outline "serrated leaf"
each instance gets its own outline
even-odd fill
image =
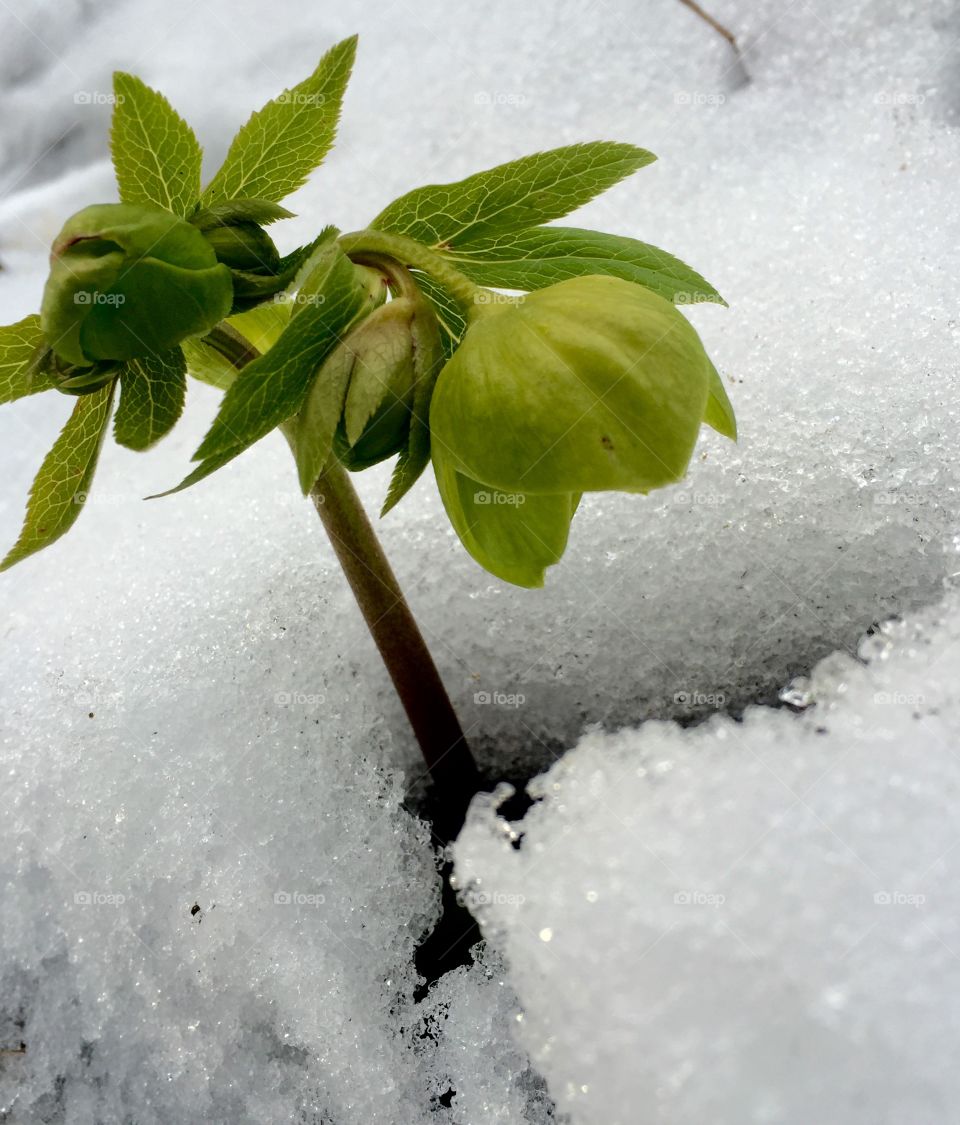
[[[24,524],[17,542],[0,564],[0,570],[5,570],[32,554],[51,544],[68,531],[75,521],[86,499],[109,422],[115,384],[111,383],[95,392],[78,398],[72,413],[52,448],[45,458],[31,488]]]
[[[311,76],[255,112],[234,138],[223,165],[203,193],[202,201],[205,206],[222,199],[247,198],[277,201],[296,190],[322,161],[332,145],[337,128],[342,100],[355,57],[357,37],[353,36],[338,44],[325,54]]]
[[[405,235],[430,246],[460,248],[491,237],[536,226],[564,216],[655,159],[652,153],[629,144],[610,142],[594,142],[563,147],[512,161],[451,184],[425,186],[410,192],[394,201],[369,225],[377,230]]]
[[[39,315],[33,314],[12,325],[0,327],[0,404],[13,401],[48,389],[54,385],[52,372],[39,370],[33,360],[43,344]]]
[[[150,88],[134,75],[118,72],[114,76],[115,103],[111,131],[111,147],[121,201],[125,203],[150,203],[184,217],[192,211],[199,195],[202,151],[194,133],[161,93]]]
[[[294,217],[294,213],[276,203],[265,200],[240,198],[215,202],[206,207],[198,207],[190,217],[190,223],[202,231],[214,229],[220,226],[247,222],[265,226],[281,219]]]
[[[704,422],[720,434],[736,442],[738,434],[735,414],[721,377],[711,362],[710,366],[711,372],[709,386],[708,398],[704,414]]]
[[[466,330],[466,322],[456,301],[446,288],[429,276],[420,272],[413,272],[418,287],[430,303],[437,317],[441,330],[441,338],[445,356],[449,358],[461,341]]]
[[[597,274],[612,275],[644,286],[669,300],[684,303],[708,301],[726,304],[717,291],[702,277],[679,259],[656,247],[631,238],[576,228],[542,226],[473,243],[466,250],[445,251],[443,255],[472,280],[484,286],[531,291],[574,277]]]
[[[178,347],[168,353],[129,360],[120,372],[121,395],[114,422],[114,437],[119,444],[136,451],[146,450],[170,431],[183,411],[186,387],[186,364],[183,352]]]
[[[313,286],[314,301],[302,307],[267,353],[246,366],[226,394],[217,417],[193,459],[204,461],[236,448],[238,452],[251,445],[299,410],[314,372],[363,307],[363,294],[349,261],[335,245],[317,268],[324,277]]]
[[[204,479],[227,464],[244,451],[244,447],[237,446],[217,456],[209,458],[204,461],[177,485],[162,492],[146,496],[146,500],[162,498],[173,495],[182,491]]]

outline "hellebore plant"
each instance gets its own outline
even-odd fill
[[[603,142],[577,144],[523,158],[455,183],[418,188],[392,202],[364,230],[346,235],[328,226],[313,241],[282,257],[265,228],[291,214],[278,202],[303,184],[331,148],[357,42],[352,37],[327,52],[312,75],[255,113],[236,136],[221,168],[201,190],[201,149],[191,129],[161,95],[130,75],[116,74],[112,148],[121,202],[90,206],[70,218],[54,242],[40,313],[0,331],[0,402],[50,390],[76,396],[76,406],[33,483],[22,533],[2,564],[4,569],[52,543],[72,526],[90,484],[112,415],[115,440],[132,450],[148,450],[173,427],[182,412],[188,374],[225,391],[218,415],[193,458],[197,465],[171,493],[202,480],[279,426],[293,450],[302,491],[311,495],[406,708],[437,786],[467,797],[475,784],[475,766],[434,665],[347,475],[397,456],[382,515],[402,500],[431,461],[444,507],[464,547],[489,573],[520,586],[537,587],[564,552],[571,521],[584,491],[647,492],[679,480],[685,472],[702,422],[735,439],[735,418],[719,376],[678,303],[723,300],[701,276],[667,253],[631,238],[549,224],[655,159],[633,145]]]

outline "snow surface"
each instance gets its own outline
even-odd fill
[[[577,515],[567,556],[539,593],[510,589],[481,572],[455,542],[429,480],[383,523],[383,539],[490,775],[513,776],[551,764],[594,722],[611,731],[652,718],[692,719],[767,702],[820,660],[810,709],[749,709],[745,721],[589,735],[539,782],[518,851],[490,801],[481,799],[457,847],[457,879],[491,939],[482,960],[443,979],[418,1004],[412,952],[439,912],[439,876],[427,829],[401,803],[424,780],[404,718],[279,439],[270,439],[192,492],[144,505],[139,498],[178,480],[216,407],[216,394],[196,386],[185,422],[148,457],[109,447],[82,517],[66,540],[2,578],[4,750],[0,1013],[0,1056],[0,1113],[17,1122],[543,1122],[557,1109],[573,1122],[942,1122],[955,1118],[957,904],[950,883],[959,616],[952,600],[932,609],[958,564],[957,343],[958,16],[953,4],[717,2],[712,9],[741,36],[749,82],[723,42],[674,0],[312,6],[237,2],[32,0],[0,8],[0,77],[7,111],[0,127],[0,314],[6,323],[37,308],[49,242],[70,211],[113,194],[106,144],[110,71],[119,66],[162,88],[208,144],[212,167],[245,114],[306,71],[333,41],[359,29],[360,53],[335,154],[295,200],[289,244],[329,221],[356,229],[408,186],[456,177],[532,150],[600,136],[637,142],[661,160],[580,212],[575,222],[643,237],[684,257],[720,287],[732,307],[690,310],[730,387],[743,435],[737,448],[706,433],[687,482],[650,497],[592,496]],[[0,535],[12,542],[30,480],[71,404],[46,394],[0,414]],[[889,659],[853,662],[861,634],[895,614]],[[386,470],[357,478],[372,507],[384,493]]]

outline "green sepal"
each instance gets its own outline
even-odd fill
[[[506,493],[480,483],[457,471],[443,449],[435,444],[432,458],[439,491],[449,519],[463,546],[479,565],[498,578],[522,587],[533,588],[543,587],[546,568],[558,562],[566,549],[570,524],[579,502],[579,494],[528,495]]]
[[[382,519],[410,491],[430,462],[431,450],[431,436],[429,424],[430,406],[437,379],[446,359],[439,321],[424,297],[424,304],[418,307],[411,325],[414,344],[413,352],[416,364],[412,416],[410,420],[407,446],[399,455],[380,514]]]
[[[735,413],[722,380],[715,366],[710,361],[710,377],[708,397],[704,415],[704,422],[720,434],[736,442],[738,435]]]

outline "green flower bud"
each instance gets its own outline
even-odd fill
[[[232,284],[229,269],[218,263],[213,249],[195,227],[164,210],[141,204],[109,204],[90,206],[71,217],[52,246],[50,274],[43,294],[41,325],[45,340],[61,362],[84,367],[103,360],[122,360],[168,351],[185,338],[205,333],[231,312]]]
[[[260,275],[272,275],[277,272],[280,262],[280,255],[271,237],[256,223],[244,222],[233,225],[224,225],[205,231],[203,236],[213,249],[218,261],[230,268]]]
[[[497,489],[537,494],[609,490],[645,493],[681,478],[687,468],[707,402],[711,365],[694,328],[672,304],[645,288],[608,275],[573,278],[531,293],[516,303],[480,306],[461,345],[439,376],[431,408],[431,432],[458,470]]]
[[[341,418],[334,436],[334,451],[341,462],[352,471],[365,469],[398,453],[408,445],[416,385],[425,369],[423,353],[417,341],[426,334],[422,329],[432,327],[421,323],[421,318],[434,316],[425,304],[414,297],[399,296],[377,308],[350,333],[328,362],[349,365],[349,377]]]
[[[545,568],[559,560],[565,547],[569,526],[582,492],[608,490],[645,493],[681,478],[686,470],[707,405],[714,371],[694,328],[672,304],[642,286],[607,276],[586,276],[560,282],[514,301],[479,305],[471,316],[465,339],[439,375],[430,410],[433,461],[441,495],[454,528],[473,557],[495,575],[522,586],[542,586]]]

